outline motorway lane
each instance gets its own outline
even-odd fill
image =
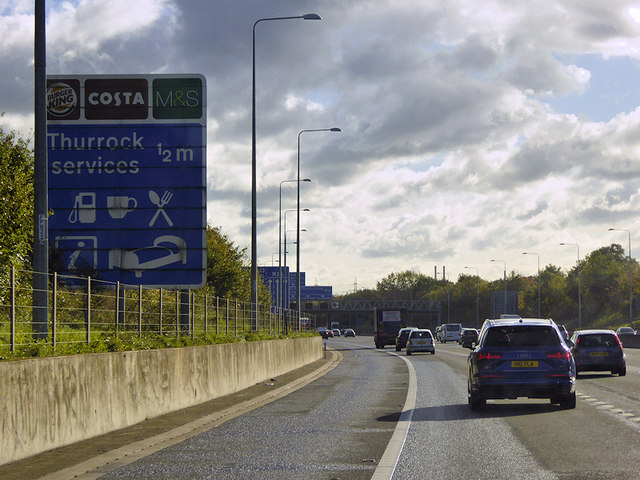
[[[586,374],[578,379],[578,407],[574,410],[562,410],[545,400],[489,401],[486,409],[478,413],[470,412],[466,404],[466,358],[469,351],[454,344],[438,344],[436,355],[413,355],[409,358],[416,371],[418,390],[416,405],[408,435],[393,478],[398,479],[424,478],[441,479],[511,479],[516,478],[539,479],[640,479],[640,416],[638,410],[638,351],[627,351],[628,372],[626,377]]]
[[[190,439],[155,453],[100,477],[105,480],[122,479],[311,479],[370,479],[394,431],[399,414],[405,401],[408,384],[407,366],[400,359],[339,339],[327,340],[328,346],[342,352],[343,360],[332,372],[301,389],[277,401],[236,418]]]

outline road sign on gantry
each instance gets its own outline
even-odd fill
[[[47,80],[47,100],[48,190],[49,208],[53,213],[49,220],[49,239],[52,261],[57,272],[156,288],[200,288],[206,281],[206,82],[202,75],[148,75],[102,76],[49,76]]]

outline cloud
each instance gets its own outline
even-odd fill
[[[615,92],[593,79],[607,77],[605,58],[629,58],[617,65],[616,75],[630,74],[640,54],[640,27],[629,10],[638,6],[629,1],[531,2],[480,1],[348,0],[312,1],[186,0],[83,0],[48,3],[48,66],[50,73],[115,73],[184,72],[205,74],[208,88],[208,218],[240,246],[250,246],[252,28],[257,19],[317,12],[323,21],[288,20],[259,22],[256,26],[256,83],[259,258],[266,264],[277,249],[280,182],[297,176],[297,137],[300,130],[338,126],[344,132],[304,134],[301,146],[301,175],[313,181],[301,189],[301,202],[312,210],[305,216],[302,267],[321,283],[351,288],[356,276],[360,285],[371,285],[391,272],[414,267],[430,274],[436,261],[454,275],[468,265],[483,265],[498,255],[517,270],[523,249],[540,252],[543,262],[572,266],[576,255],[556,245],[563,241],[579,241],[584,252],[608,242],[605,232],[613,220],[625,228],[637,227],[640,138],[640,110],[628,85],[617,86]],[[0,1],[0,68],[5,75],[1,88],[4,127],[28,129],[32,121],[32,1]],[[616,98],[618,111],[606,121],[590,121],[579,109],[557,109],[559,99],[574,98],[576,106],[589,97]],[[295,186],[283,188],[283,209],[295,208]],[[582,62],[585,57],[603,61]]]

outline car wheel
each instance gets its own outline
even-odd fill
[[[572,394],[565,395],[560,398],[560,407],[563,409],[574,409],[576,406],[576,395],[574,391]]]
[[[560,397],[558,396],[554,396],[550,397],[550,403],[553,404],[559,404],[560,402]]]
[[[622,367],[618,370],[618,375],[621,376],[625,376],[626,374],[626,365]]]
[[[471,389],[470,382],[468,382],[468,403],[469,407],[472,411],[476,411],[480,410],[486,406],[486,399],[483,398],[479,392],[475,392]]]
[[[412,352],[408,349],[407,348],[406,355],[409,356],[410,356]]]
[[[396,346],[396,351],[400,351],[402,349],[398,346]]]
[[[432,352],[431,350],[431,354],[435,354],[436,353],[434,349]]]

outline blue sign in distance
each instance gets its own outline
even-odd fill
[[[49,176],[49,208],[53,213],[49,219],[49,239],[54,267],[59,273],[91,277],[106,281],[157,288],[200,288],[206,280],[206,248],[205,121],[184,120],[140,121],[87,121],[80,114],[80,120],[49,122],[47,133]],[[98,99],[117,98],[115,93],[93,96]],[[115,115],[112,105],[108,115]],[[153,97],[149,102],[149,111],[153,102]],[[77,96],[83,99],[82,90]]]

